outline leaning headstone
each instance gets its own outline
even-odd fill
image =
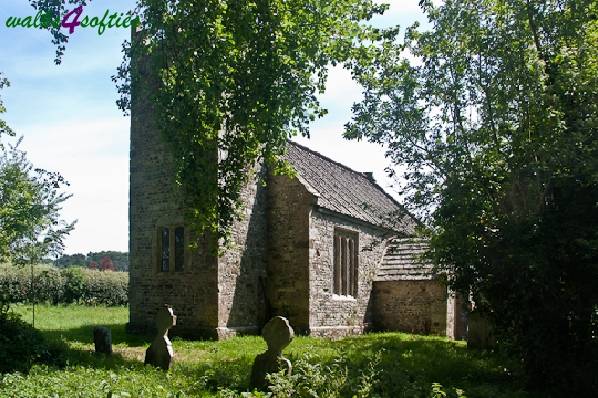
[[[268,385],[266,378],[267,374],[283,371],[288,375],[291,375],[292,367],[290,361],[282,356],[282,350],[289,345],[294,336],[293,330],[286,318],[280,316],[276,316],[269,321],[262,330],[262,335],[266,342],[268,347],[267,351],[257,356],[252,367],[251,378],[251,383],[252,387],[264,390]]]
[[[159,367],[165,370],[168,370],[172,362],[174,356],[174,352],[170,341],[167,334],[169,329],[176,324],[176,318],[171,307],[166,305],[160,309],[156,315],[156,324],[157,334],[151,344],[146,351],[145,359],[144,363]]]
[[[95,352],[98,353],[108,354],[108,355],[112,354],[112,344],[111,329],[104,327],[95,327],[93,330],[93,336],[94,340]]]

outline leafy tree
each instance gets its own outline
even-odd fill
[[[115,267],[112,261],[109,256],[103,256],[101,260],[99,266],[101,271],[115,271]]]
[[[148,84],[148,80],[137,82],[138,74],[131,75],[130,59],[147,61],[157,71],[159,82],[152,99],[157,107],[155,115],[176,160],[177,177],[184,190],[194,224],[198,229],[216,232],[218,237],[226,237],[231,224],[238,217],[241,205],[239,193],[255,163],[263,161],[278,172],[290,172],[289,167],[280,161],[289,137],[299,133],[308,134],[308,123],[326,113],[316,98],[317,92],[323,91],[330,65],[351,60],[367,48],[366,41],[377,36],[377,32],[361,22],[386,9],[370,0],[333,0],[324,2],[307,0],[264,0],[250,1],[228,0],[183,0],[166,2],[162,0],[139,0],[137,10],[141,18],[141,27],[133,46],[125,46],[125,59],[115,79],[123,96],[118,104],[126,111],[130,106],[130,89],[137,84]]]
[[[69,255],[63,255],[53,263],[58,267],[62,267],[67,268],[75,266],[86,266],[91,267],[92,263],[97,267],[98,263],[101,263],[104,257],[108,258],[113,263],[115,270],[122,271],[128,271],[128,252],[108,251],[102,251],[100,252],[90,252],[85,255],[81,253],[77,253]]]
[[[29,0],[29,2],[35,10],[42,11],[53,20],[62,18],[69,10],[77,6],[85,6],[90,1],[86,0]],[[61,63],[66,49],[66,44],[68,43],[70,36],[64,32],[61,26],[54,26],[50,23],[47,29],[48,29],[52,37],[52,42],[56,47],[55,57],[54,61],[57,65]]]
[[[117,103],[125,112],[131,107],[130,94],[137,81],[137,73],[131,74],[131,60],[150,60],[159,77],[159,87],[151,98],[157,107],[155,115],[176,160],[177,179],[184,191],[193,224],[199,230],[209,230],[226,239],[231,222],[240,217],[241,204],[239,193],[255,163],[263,160],[277,172],[291,173],[290,168],[279,159],[285,150],[288,138],[299,133],[307,135],[310,122],[326,113],[317,100],[316,94],[324,90],[329,66],[359,58],[378,33],[361,22],[385,10],[387,5],[378,5],[372,0],[262,0],[250,1],[228,0],[138,0],[136,12],[142,19],[135,46],[123,45],[124,61],[113,80],[118,83],[122,97]],[[68,8],[86,4],[85,0],[30,0],[31,5],[55,18],[64,15]],[[57,45],[56,63],[60,63],[69,36],[51,26],[52,42]]]
[[[0,155],[0,257],[3,261],[7,261],[19,264],[37,262],[47,255],[60,253],[63,249],[63,237],[73,229],[74,223],[68,223],[62,220],[60,214],[61,204],[71,196],[59,191],[60,186],[67,184],[59,174],[39,169],[34,169],[31,163],[27,160],[25,152],[20,150],[17,146],[6,146]]]
[[[131,59],[151,63],[159,77],[159,87],[151,98],[157,107],[155,115],[176,160],[177,180],[183,188],[193,226],[197,229],[215,232],[218,237],[226,238],[233,221],[241,216],[240,191],[256,162],[266,162],[275,172],[292,173],[290,167],[281,161],[289,137],[299,133],[307,135],[310,122],[326,113],[317,100],[316,94],[324,90],[329,67],[338,63],[349,63],[363,55],[379,32],[362,22],[387,9],[387,5],[378,5],[372,0],[333,0],[324,2],[309,0],[262,0],[250,1],[228,0],[138,0],[136,12],[142,19],[134,46],[123,44],[124,61],[114,78],[122,97],[117,103],[126,112],[131,106],[130,91],[138,81],[138,73],[131,74]],[[29,0],[32,6],[55,17],[61,16],[72,6],[85,5],[85,0]],[[50,28],[57,51],[55,62],[59,63],[69,37],[58,29]]]
[[[86,256],[81,253],[78,253],[70,255],[63,255],[54,262],[54,265],[61,268],[66,268],[74,266],[81,266],[85,265],[86,261]]]
[[[6,261],[21,265],[27,263],[32,264],[51,254],[58,255],[64,248],[63,239],[73,228],[74,222],[68,223],[61,219],[60,212],[62,203],[71,196],[63,192],[61,188],[68,184],[60,174],[33,167],[27,158],[25,152],[19,149],[22,137],[14,145],[6,144],[0,141],[0,261]],[[9,298],[5,292],[0,292],[0,319],[5,325],[0,331],[0,340],[9,342],[8,347],[18,343],[12,342],[14,333],[13,329],[22,329],[22,324],[15,318],[9,317]],[[15,136],[4,120],[0,119],[0,139],[4,135]],[[9,84],[7,79],[0,74],[0,89]],[[0,115],[6,111],[0,96]],[[20,358],[13,358],[9,355],[8,360],[19,364]]]
[[[94,261],[97,263],[101,264],[103,258],[106,257],[114,264],[115,270],[122,271],[128,271],[128,252],[108,251],[102,251],[100,252],[91,252],[87,253],[86,260],[87,262]]]
[[[598,2],[594,0],[485,0],[448,0],[436,8],[430,0],[419,2],[432,25],[431,31],[421,31],[417,24],[405,30],[402,40],[396,39],[397,28],[386,32],[386,40],[376,50],[374,63],[354,67],[355,76],[364,88],[364,100],[354,105],[354,118],[346,127],[346,137],[385,144],[395,170],[404,170],[402,193],[411,207],[424,215],[431,230],[431,256],[441,267],[448,267],[454,274],[453,284],[459,290],[472,293],[477,307],[494,321],[503,339],[522,359],[531,383],[578,393],[596,392],[598,281]]]
[[[15,263],[27,263],[37,261],[50,254],[59,254],[63,248],[63,237],[73,229],[74,223],[68,223],[60,218],[61,204],[71,196],[61,191],[61,187],[69,185],[60,174],[33,167],[26,157],[26,153],[19,149],[20,138],[15,145],[0,142],[0,261],[9,261]],[[0,133],[14,135],[4,121],[0,120]],[[0,88],[9,83],[3,78],[0,82]],[[5,111],[0,99],[0,113]]]

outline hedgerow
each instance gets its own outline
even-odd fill
[[[31,268],[8,265],[0,265],[0,290],[6,302],[14,303],[43,302],[54,304],[70,303],[116,305],[127,305],[128,273],[124,272],[103,272],[79,268],[59,269],[47,266],[34,266],[32,282]]]

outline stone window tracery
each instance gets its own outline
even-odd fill
[[[358,233],[340,229],[334,229],[333,259],[333,293],[337,295],[344,296],[357,297],[358,285]]]
[[[160,272],[169,272],[170,248],[170,237],[169,228],[165,227],[161,227],[160,252]]]
[[[157,244],[157,254],[158,272],[169,272],[172,270],[179,272],[184,270],[185,258],[185,229],[181,226],[162,226],[158,228],[157,235],[158,239]]]

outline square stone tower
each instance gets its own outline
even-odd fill
[[[172,329],[173,334],[195,337],[224,337],[241,332],[257,332],[264,323],[265,313],[264,281],[266,270],[265,257],[266,247],[266,192],[254,177],[241,193],[246,207],[245,216],[233,226],[232,244],[224,248],[209,233],[195,237],[185,216],[185,201],[180,187],[176,184],[174,158],[169,145],[164,140],[154,117],[157,111],[151,99],[152,90],[157,90],[158,80],[149,62],[138,62],[134,64],[138,78],[132,88],[129,221],[130,283],[129,295],[130,309],[129,329],[134,330],[152,329],[154,314],[165,304],[171,305],[177,316],[177,326]],[[215,180],[218,176],[204,176]],[[191,242],[198,248],[190,249]]]

